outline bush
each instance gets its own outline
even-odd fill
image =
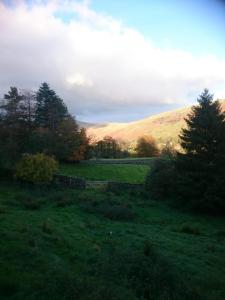
[[[56,206],[59,207],[65,207],[69,205],[73,204],[73,201],[69,198],[65,196],[63,197],[58,196],[60,197],[57,197],[56,202]]]
[[[200,233],[200,227],[199,229],[198,225],[194,224],[185,223],[181,225],[177,230],[178,232],[183,233],[195,235],[200,235],[201,231]]]
[[[23,193],[21,194],[17,194],[14,198],[16,201],[23,205],[23,207],[29,210],[38,210],[41,206],[41,201],[33,196],[31,195],[25,194],[27,193]]]
[[[26,154],[22,157],[21,161],[17,164],[16,169],[16,178],[20,179],[24,181],[30,182],[38,184],[42,183],[48,183],[52,181],[54,172],[57,170],[57,163],[54,158],[53,158],[42,153],[41,153],[33,155],[31,154]]]
[[[174,184],[176,180],[176,175],[174,163],[174,160],[170,159],[156,159],[153,164],[146,178],[145,185],[146,190],[149,191],[151,196],[155,199],[160,199],[164,198],[169,197],[172,195],[173,189]]]
[[[131,221],[135,218],[135,214],[128,208],[120,205],[116,205],[104,204],[97,208],[98,213],[99,212],[105,217],[111,220],[124,221]]]

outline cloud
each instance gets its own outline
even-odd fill
[[[151,107],[162,105],[184,105],[196,97],[203,88],[207,87],[220,97],[225,96],[225,60],[219,59],[212,55],[196,57],[190,53],[177,49],[161,49],[156,47],[153,42],[134,29],[126,26],[120,21],[116,20],[109,16],[97,13],[91,9],[89,1],[80,2],[67,0],[63,1],[33,1],[32,5],[20,0],[15,2],[14,6],[8,7],[1,2],[0,7],[0,39],[1,43],[0,62],[0,93],[6,92],[11,84],[19,87],[37,89],[41,82],[47,81],[65,101],[72,112],[82,118],[84,116],[98,119],[101,114],[111,115],[113,120],[115,115],[123,111],[131,115],[142,107],[145,114],[147,109],[151,113]]]

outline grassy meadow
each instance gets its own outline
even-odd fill
[[[81,163],[79,164],[61,164],[59,168],[59,174],[70,176],[75,176],[82,177],[88,180],[116,181],[132,183],[143,183],[150,166],[146,165],[118,164],[108,164],[100,163],[96,164],[90,163]]]
[[[94,299],[154,299],[173,299],[180,300],[184,299],[225,300],[225,219],[196,215],[176,210],[165,203],[152,201],[144,192],[114,192],[61,190],[55,188],[41,189],[9,183],[0,183],[0,230],[1,234],[0,245],[0,299],[9,300],[25,299],[29,300]]]

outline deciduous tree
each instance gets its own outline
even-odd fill
[[[136,153],[138,157],[152,157],[157,156],[159,155],[159,151],[155,141],[152,136],[143,136],[138,139],[136,149]]]

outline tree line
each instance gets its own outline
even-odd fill
[[[73,162],[91,158],[125,158],[131,155],[125,144],[109,136],[95,142],[91,142],[91,139],[87,136],[85,128],[79,128],[75,119],[68,111],[68,109],[64,102],[48,84],[43,82],[37,92],[24,90],[20,91],[15,87],[11,87],[4,97],[0,104],[0,167],[7,169],[13,169],[15,165],[22,155],[27,153],[32,154],[43,153],[47,155],[52,156],[58,161]],[[140,157],[157,156],[159,152],[156,144],[153,138],[149,137],[141,137],[137,142],[137,146],[135,150],[135,155]]]
[[[47,83],[43,83],[36,93],[27,91],[20,91],[15,87],[11,87],[8,93],[4,95],[4,99],[1,101],[0,110],[0,163],[3,168],[13,168],[15,164],[20,158],[22,154],[27,153],[35,154],[36,153],[44,153],[48,155],[53,156],[58,160],[63,161],[76,161],[87,157],[89,141],[85,129],[79,127],[76,121],[70,113],[62,99],[51,89]]]

